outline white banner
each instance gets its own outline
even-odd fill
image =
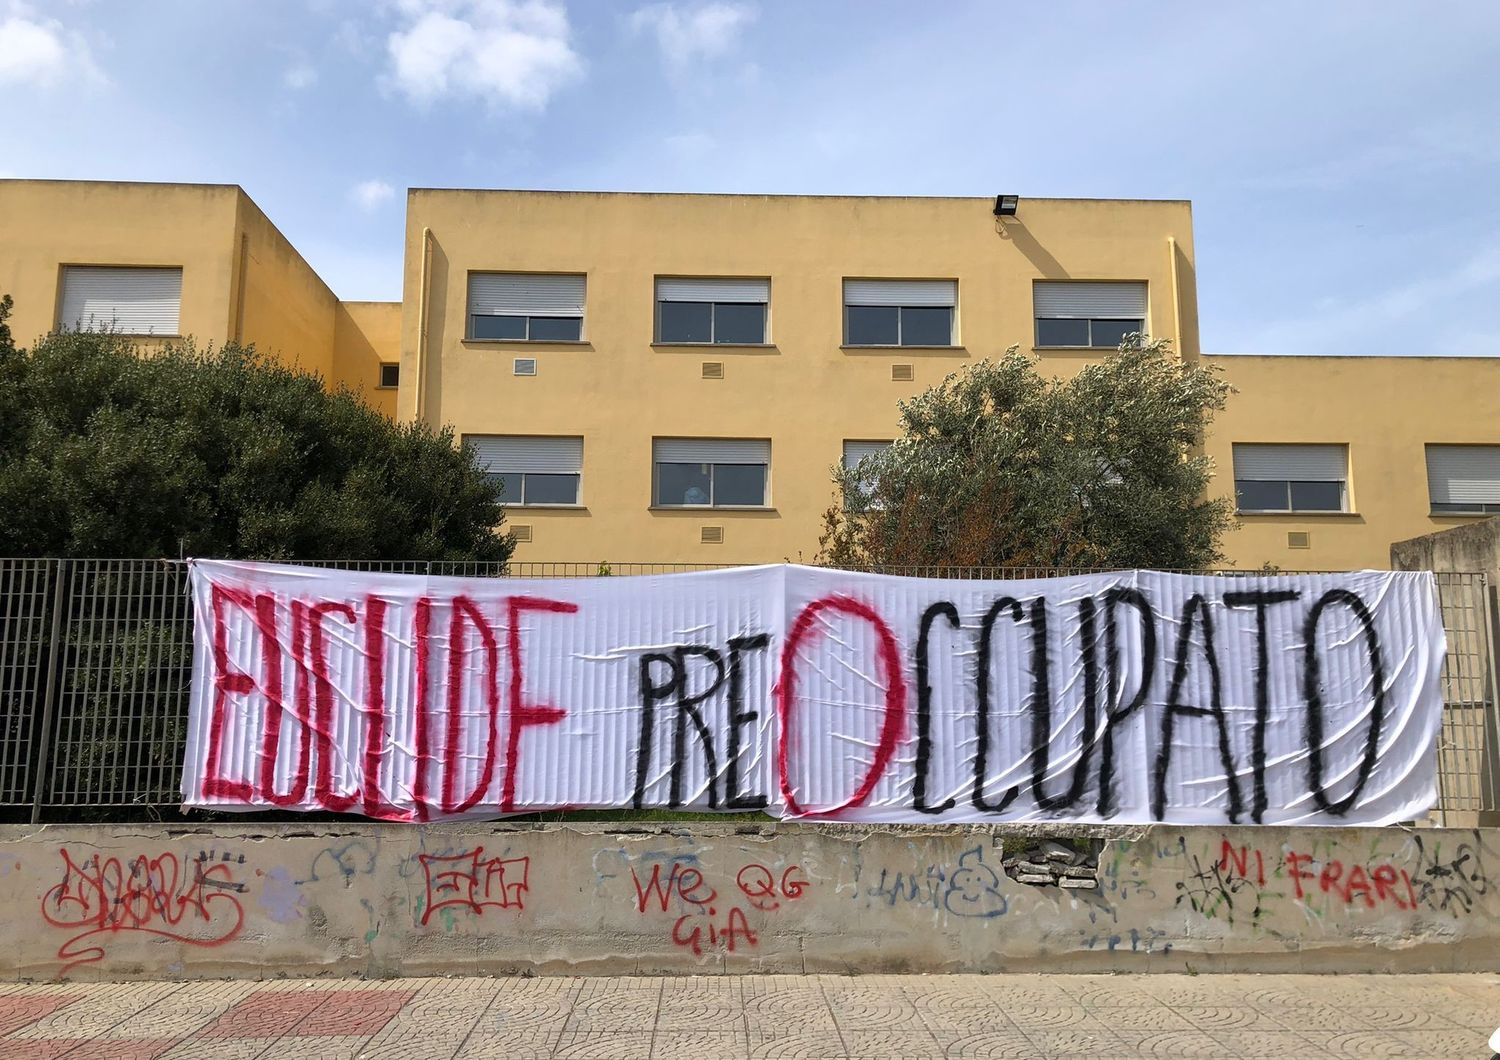
[[[1027,581],[931,580],[778,565],[660,576],[530,580],[421,577],[235,562],[194,561],[195,657],[182,794],[190,807],[335,810],[391,820],[419,821],[586,807],[757,810],[779,817],[911,823],[1061,820],[1126,823],[1384,824],[1421,817],[1434,803],[1443,632],[1430,573],[1383,573],[1226,577],[1127,572]]]

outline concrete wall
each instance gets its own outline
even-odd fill
[[[833,490],[828,469],[841,460],[843,441],[894,438],[900,400],[930,387],[967,362],[1000,355],[1010,346],[1034,347],[1033,282],[1041,278],[1147,281],[1151,333],[1175,340],[1186,356],[1198,353],[1191,216],[1187,202],[1023,199],[1018,217],[998,225],[990,198],[607,194],[413,189],[408,195],[400,415],[453,425],[460,434],[568,435],[584,437],[580,507],[512,511],[511,521],[533,525],[532,539],[517,548],[517,560],[618,560],[660,562],[774,562],[812,558]],[[652,508],[652,437],[770,438],[771,462],[768,505],[756,510],[661,510]],[[467,340],[467,276],[486,271],[586,273],[585,340],[574,344]],[[847,277],[949,278],[959,282],[954,347],[933,348],[843,348],[842,280]],[[656,276],[770,277],[767,346],[653,345]],[[1047,372],[1070,376],[1105,351],[1041,350]],[[513,375],[515,357],[537,358],[535,377]],[[722,526],[722,544],[702,542],[703,525]],[[703,378],[704,361],[724,363],[723,378]],[[913,381],[893,381],[893,364],[911,365]]]
[[[1492,585],[1500,581],[1500,517],[1488,517],[1459,526],[1390,544],[1390,567],[1395,570],[1420,570],[1487,573]]]
[[[517,973],[923,972],[1032,970],[1197,971],[1262,970],[1333,971],[1500,970],[1500,890],[1487,877],[1500,866],[1500,832],[1443,830],[1148,829],[1106,842],[1082,888],[1022,884],[1006,876],[1002,834],[988,830],[749,824],[626,826],[337,826],[306,824],[235,827],[61,826],[0,828],[0,947],[7,977],[86,978]]]

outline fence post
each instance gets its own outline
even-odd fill
[[[50,757],[54,711],[61,677],[61,670],[63,614],[69,596],[70,560],[60,558],[57,562],[49,636],[47,672],[41,721],[38,731],[38,749],[31,823],[39,824],[43,802],[50,777]]]
[[[1500,785],[1496,780],[1500,770],[1500,671],[1497,667],[1497,642],[1500,638],[1500,610],[1488,572],[1477,574],[1479,581],[1479,609],[1481,620],[1483,678],[1480,689],[1481,700],[1484,704],[1481,739],[1483,750],[1480,762],[1478,824],[1484,826],[1495,823],[1495,815],[1500,809]]]

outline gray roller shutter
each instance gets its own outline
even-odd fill
[[[952,280],[863,280],[845,279],[844,284],[844,305],[875,306],[927,306],[950,307],[956,306],[957,282]]]
[[[1233,444],[1234,477],[1238,480],[1271,481],[1345,481],[1347,476],[1347,450],[1345,446],[1333,444],[1242,444]]]
[[[683,302],[768,303],[770,283],[768,279],[732,279],[710,278],[693,279],[677,278],[659,278],[656,282],[657,297],[659,301]]]
[[[770,441],[763,439],[656,439],[653,443],[653,460],[658,463],[676,463],[707,464],[711,463],[770,464]]]
[[[583,437],[543,436],[483,436],[467,435],[464,439],[475,448],[480,466],[491,472],[519,472],[569,474],[580,474],[583,448]]]
[[[1035,316],[1042,318],[1123,319],[1144,319],[1147,311],[1147,285],[1142,282],[1070,282],[1037,282],[1034,286]]]
[[[64,329],[112,330],[122,334],[175,336],[180,333],[182,268],[69,266],[64,269],[59,325]]]
[[[1459,505],[1500,504],[1500,446],[1468,446],[1430,445],[1425,449],[1429,483],[1430,499],[1433,504]]]
[[[843,464],[846,469],[851,469],[855,467],[866,457],[885,451],[892,443],[885,441],[844,441],[843,446]]]
[[[469,314],[474,315],[540,316],[553,317],[583,317],[585,302],[585,277],[581,275],[553,275],[506,273],[471,273],[469,277]]]

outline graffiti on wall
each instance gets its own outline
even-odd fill
[[[555,848],[583,858],[583,874],[567,872],[569,861],[541,863],[533,880],[537,845],[492,847],[460,837],[431,849],[370,839],[257,844],[240,851],[151,848],[120,852],[67,845],[26,861],[47,934],[45,952],[27,959],[69,972],[84,966],[117,970],[141,964],[144,942],[160,943],[170,969],[192,964],[195,952],[246,940],[252,921],[256,943],[311,936],[345,956],[398,962],[413,937],[439,932],[523,939],[537,911],[551,923],[573,921],[580,938],[595,932],[636,940],[642,956],[679,953],[691,960],[758,955],[769,965],[829,930],[874,931],[940,948],[982,931],[995,952],[1008,952],[1009,940],[1042,937],[1056,950],[1175,955],[1234,940],[1348,937],[1479,937],[1493,925],[1497,901],[1487,878],[1495,853],[1479,832],[1401,830],[1343,833],[1204,830],[1108,842],[1098,857],[1098,888],[1035,887],[1016,882],[1001,871],[1001,853],[990,836],[867,842],[762,840],[715,849],[724,840],[676,834],[668,846],[617,840]],[[215,961],[250,961],[253,948],[236,947]],[[523,963],[528,950],[522,945],[505,951]]]
[[[741,948],[755,948],[759,943],[760,935],[751,925],[748,911],[758,912],[764,921],[805,896],[812,884],[800,865],[773,868],[758,862],[745,862],[735,874],[732,886],[711,880],[699,866],[695,854],[664,857],[643,856],[640,862],[650,861],[650,872],[643,877],[644,864],[631,864],[630,871],[637,912],[644,917],[653,912],[675,915],[668,934],[674,945],[688,949],[697,957],[706,951],[734,953]]]
[[[240,898],[247,886],[237,878],[244,866],[244,856],[201,850],[197,857],[184,860],[171,851],[122,857],[95,853],[75,857],[68,848],[61,849],[62,879],[43,896],[40,913],[48,924],[71,932],[56,952],[64,974],[78,965],[102,961],[110,939],[126,934],[155,936],[194,946],[212,947],[224,944],[239,936],[245,917]]]
[[[956,864],[934,863],[904,869],[880,868],[878,878],[857,894],[892,909],[898,905],[920,906],[962,917],[989,918],[1005,915],[1009,901],[1001,890],[1000,875],[984,859],[984,847],[977,845],[961,853]]]
[[[486,855],[483,846],[459,853],[440,855],[422,853],[417,856],[425,880],[425,894],[420,905],[418,922],[425,927],[434,913],[447,910],[465,910],[481,917],[487,908],[524,910],[524,899],[529,887],[530,857],[506,858]]]
[[[1358,858],[1328,839],[1303,846],[1288,843],[1273,849],[1220,837],[1217,849],[1191,850],[1184,836],[1173,850],[1160,852],[1187,862],[1183,878],[1176,882],[1178,907],[1185,905],[1209,919],[1257,926],[1278,903],[1292,901],[1316,918],[1347,910],[1421,912],[1457,917],[1468,915],[1489,889],[1482,848],[1478,842],[1426,837],[1414,831],[1384,849],[1377,847]]]

